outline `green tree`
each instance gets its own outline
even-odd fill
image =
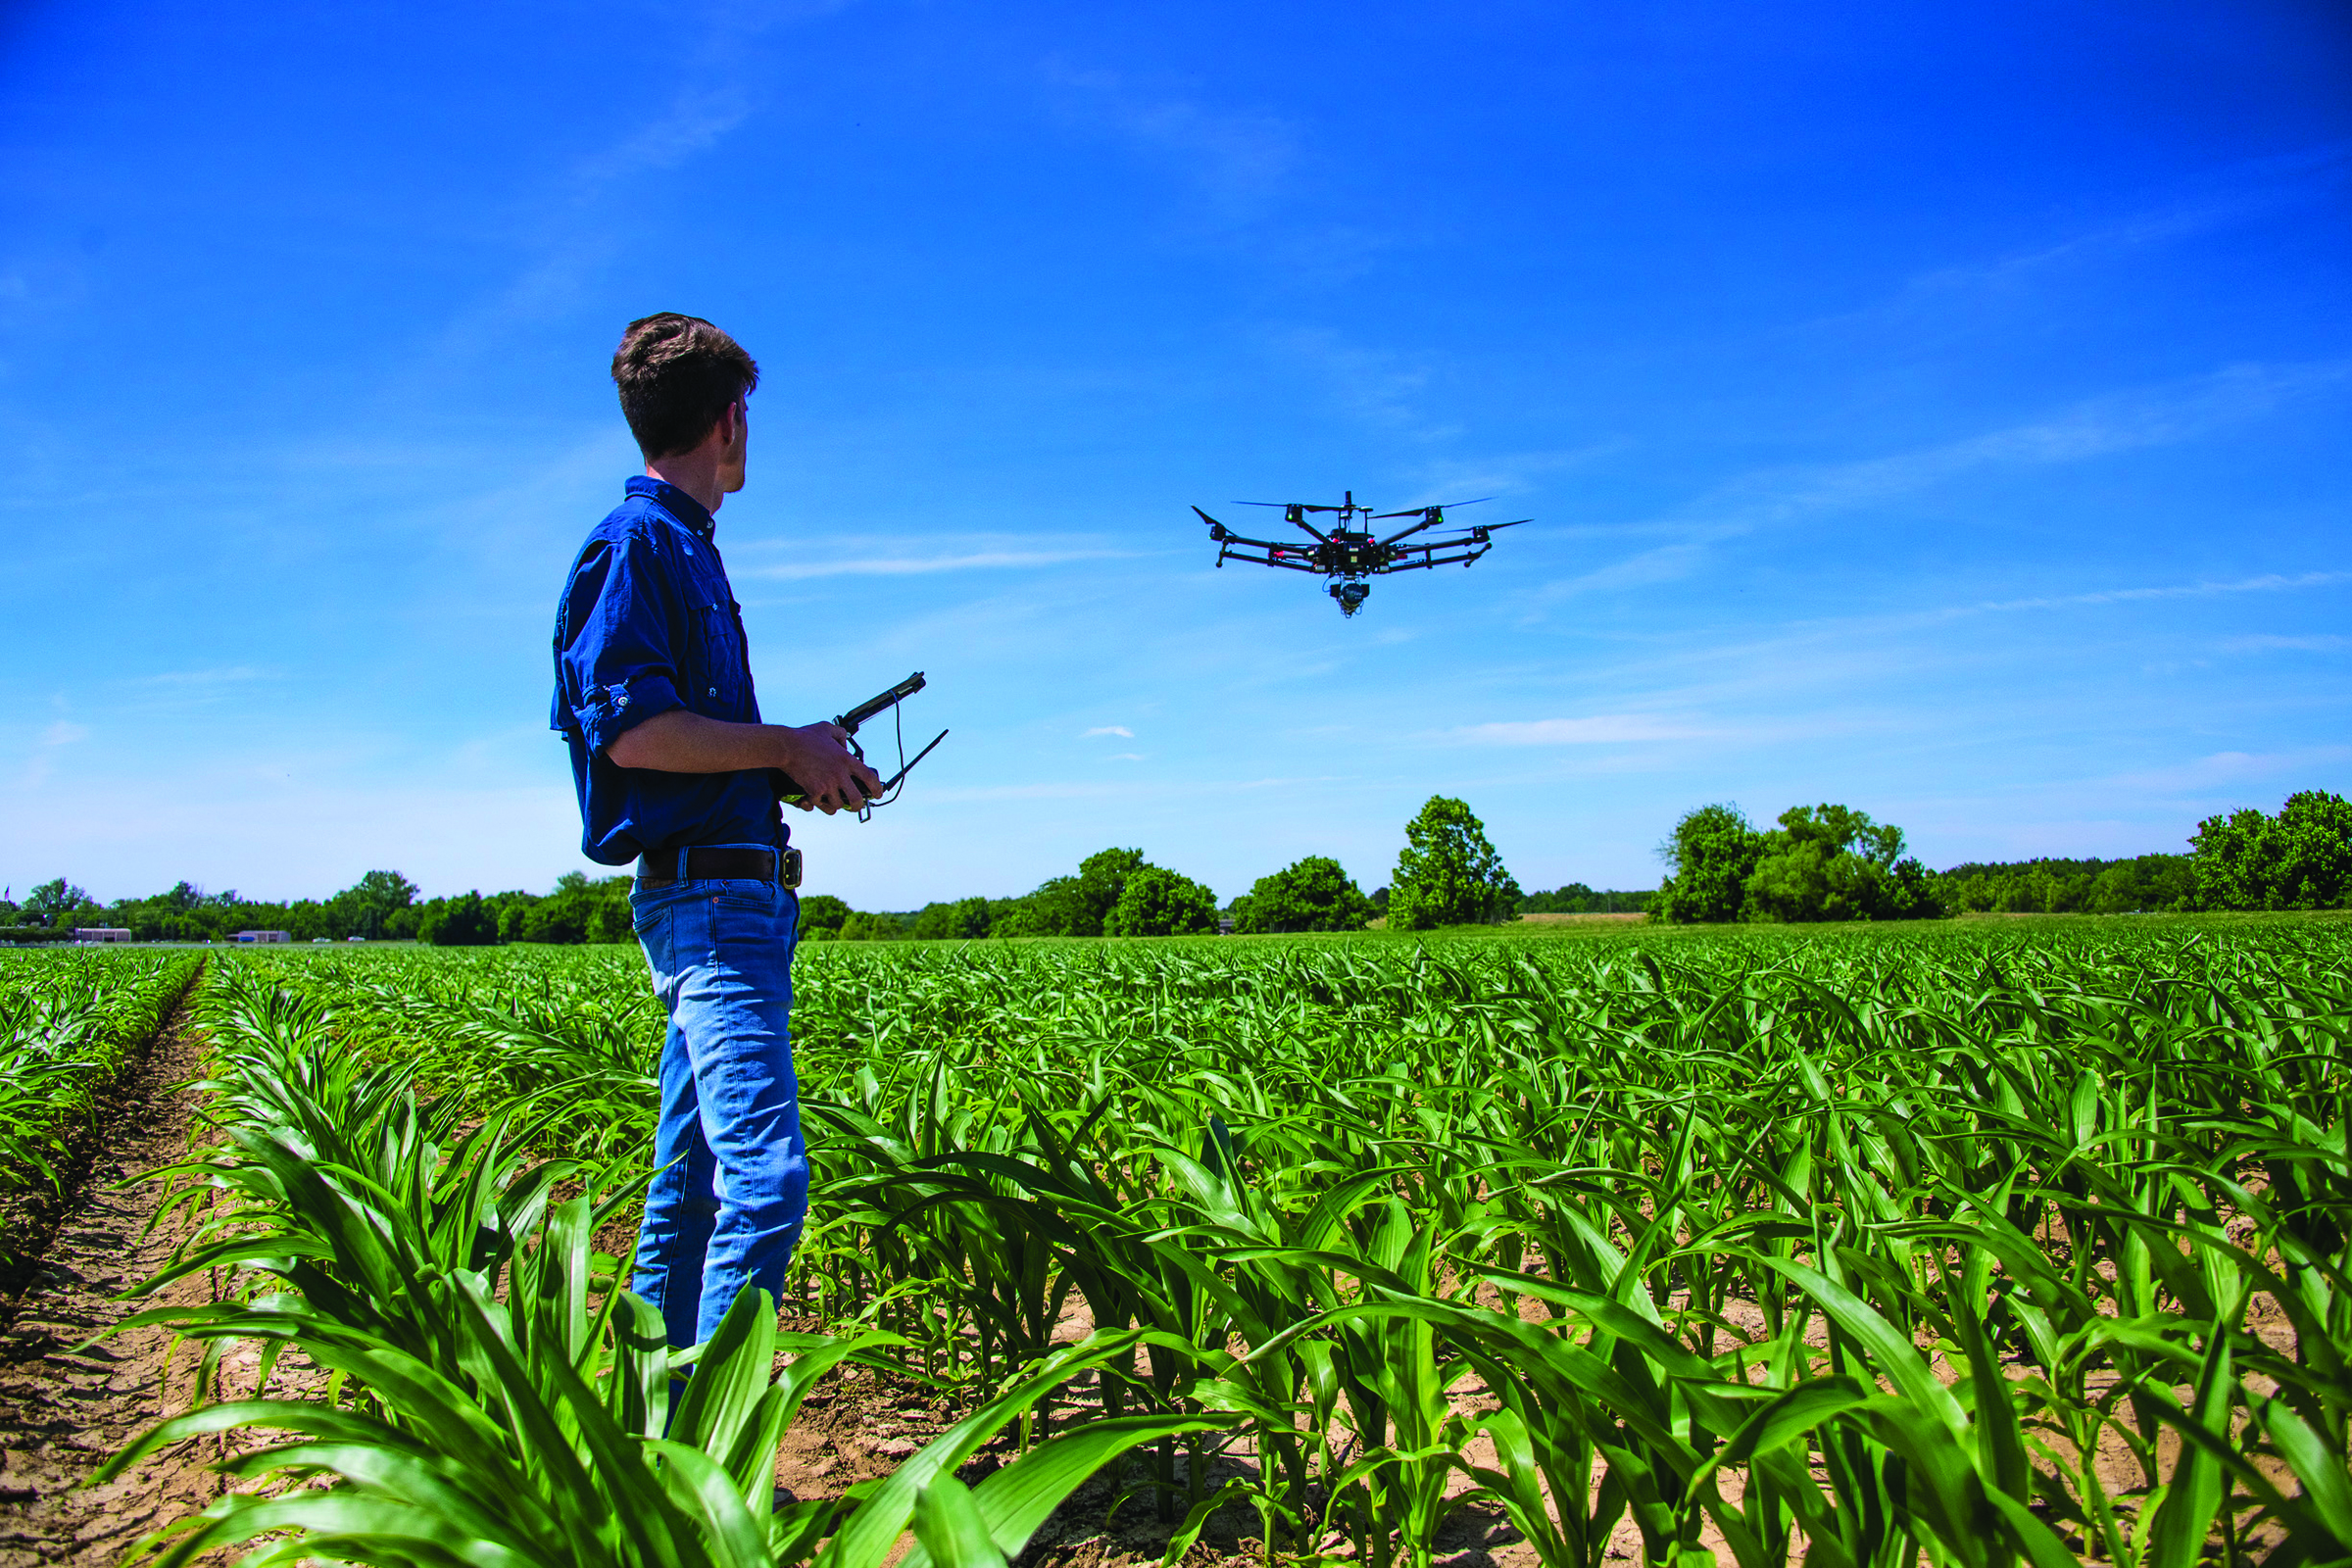
[[[331,923],[337,928],[328,934],[339,936],[357,935],[373,941],[384,937],[393,915],[415,904],[419,889],[398,871],[369,870],[352,887],[334,896],[326,905]]]
[[[956,901],[930,904],[917,913],[909,934],[918,939],[945,940],[969,940],[987,937],[991,932],[992,916],[991,902],[982,896]]]
[[[992,933],[1006,936],[1099,936],[1104,934],[1104,921],[1122,894],[1127,877],[1147,863],[1140,849],[1107,849],[1085,858],[1076,875],[1052,878],[992,922]]]
[[[65,928],[74,925],[84,911],[97,912],[97,907],[83,889],[69,882],[62,876],[32,888],[22,907],[21,916],[25,923]]]
[[[906,933],[895,915],[853,910],[845,919],[840,929],[839,940],[871,942],[900,940]]]
[[[1372,906],[1337,860],[1326,857],[1307,857],[1255,882],[1249,893],[1234,901],[1233,911],[1236,933],[1358,931],[1372,916]]]
[[[1748,920],[1806,922],[1921,918],[1941,914],[1926,871],[1916,860],[1903,858],[1904,834],[1894,825],[1877,823],[1864,811],[1826,803],[1818,807],[1790,808],[1780,816],[1780,831],[1763,836],[1762,854],[1743,884],[1740,916]]]
[[[802,894],[799,900],[798,931],[805,938],[814,931],[825,930],[837,935],[852,911],[846,902],[835,896],[820,894]]]
[[[1112,848],[1097,853],[1081,861],[1077,877],[1069,891],[1072,918],[1067,934],[1085,936],[1104,934],[1110,911],[1119,904],[1129,878],[1149,865],[1141,850]]]
[[[1738,807],[1727,803],[1701,807],[1684,814],[1659,854],[1670,869],[1651,906],[1652,917],[1671,923],[1715,923],[1740,918],[1747,883],[1765,854],[1766,838],[1752,827]]]
[[[2352,900],[2352,804],[2328,791],[2302,791],[2288,797],[2276,818],[2250,808],[2204,819],[2191,839],[2193,873],[2200,902],[2209,908],[2242,910],[2342,907]]]
[[[1103,919],[1102,934],[1115,937],[1158,936],[1211,933],[1217,929],[1218,917],[1215,896],[1208,888],[1177,872],[1146,863],[1125,873],[1119,898]]]
[[[2042,858],[2028,861],[1996,863],[1968,862],[1931,877],[1936,901],[1948,910],[1975,912],[2083,912],[2104,914],[2186,910],[2198,906],[2196,878],[2191,856],[2152,854],[2116,860]]]
[[[1433,795],[1405,830],[1407,842],[1393,875],[1387,920],[1390,929],[1424,930],[1444,925],[1497,922],[1513,917],[1522,893],[1487,837],[1482,823],[1461,800]]]
[[[566,945],[586,943],[597,913],[598,894],[583,871],[571,871],[562,875],[546,898],[511,901],[501,911],[502,936],[509,940]]]
[[[425,907],[418,924],[418,940],[436,946],[492,946],[499,941],[498,913],[495,907],[487,905],[476,890],[465,894],[430,902]]]
[[[1555,890],[1532,893],[1523,898],[1519,906],[1521,913],[1646,913],[1656,895],[1651,891],[1595,890],[1582,883],[1570,883]]]

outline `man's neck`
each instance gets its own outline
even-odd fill
[[[725,495],[715,457],[702,449],[691,452],[649,462],[646,467],[647,475],[669,483],[693,498],[714,516]]]

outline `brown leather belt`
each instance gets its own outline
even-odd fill
[[[745,880],[777,881],[787,889],[797,889],[802,883],[803,858],[799,848],[788,848],[780,852],[748,849],[693,848],[685,853],[685,875],[688,880]],[[678,852],[672,851],[647,855],[637,863],[636,886],[652,889],[674,884],[677,880]]]

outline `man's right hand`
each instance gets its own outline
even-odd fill
[[[815,808],[829,814],[841,809],[855,809],[882,792],[880,776],[848,750],[849,732],[829,721],[799,727],[773,726],[777,744],[785,753],[784,760],[777,763],[806,794],[802,809]]]
[[[861,807],[865,800],[880,793],[880,777],[847,750],[847,732],[829,721],[801,727],[729,722],[672,708],[639,723],[612,741],[606,754],[618,766],[684,773],[706,773],[780,767],[806,792],[806,806],[828,813]]]

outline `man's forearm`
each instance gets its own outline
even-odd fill
[[[795,727],[723,721],[675,708],[641,722],[614,739],[606,750],[610,760],[622,767],[680,773],[717,773],[768,768],[784,770],[805,795],[806,807],[826,812],[858,808],[879,792],[879,776],[846,750],[847,733],[831,723]]]
[[[715,719],[681,709],[671,709],[634,726],[610,743],[607,756],[618,766],[681,773],[712,773],[781,766],[786,747],[780,736],[781,726],[740,723]]]

